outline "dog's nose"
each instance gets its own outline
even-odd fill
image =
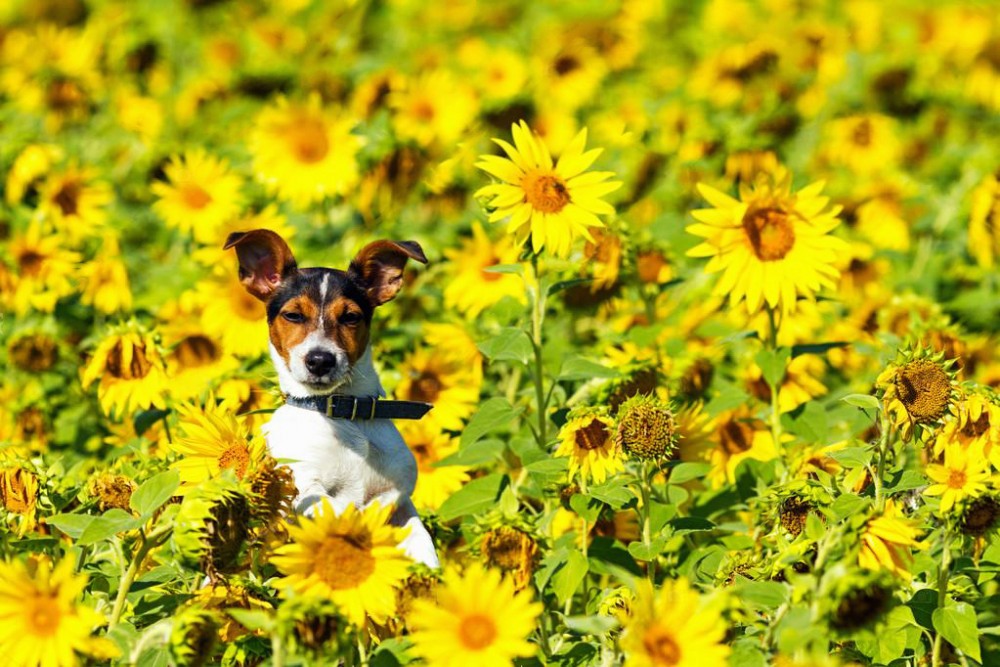
[[[335,368],[337,362],[334,354],[328,351],[320,349],[315,349],[308,352],[304,359],[306,367],[313,375],[320,376],[325,375]]]

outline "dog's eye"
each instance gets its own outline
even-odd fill
[[[342,324],[349,325],[353,325],[359,323],[363,319],[362,314],[354,311],[343,313],[339,319]]]
[[[284,312],[281,314],[283,318],[290,322],[295,323],[300,323],[305,322],[306,318],[303,314],[298,312],[290,311],[288,312]]]

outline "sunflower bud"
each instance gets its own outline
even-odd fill
[[[293,653],[318,659],[323,656],[342,655],[351,641],[352,633],[350,624],[340,613],[334,603],[321,597],[307,596],[292,598],[283,602],[278,611],[278,631]]]
[[[186,565],[194,567],[201,567],[211,576],[220,573],[229,573],[238,569],[250,536],[250,512],[248,498],[230,478],[222,477],[204,483],[186,495],[176,516],[173,535],[174,548]]]
[[[219,620],[215,614],[207,610],[191,606],[174,616],[170,638],[170,652],[179,667],[201,667],[211,662],[216,644]]]
[[[283,516],[289,515],[293,512],[292,501],[298,493],[291,471],[285,466],[278,466],[276,460],[267,456],[258,467],[251,472],[247,479],[251,492],[250,512],[255,522],[268,526],[274,523]]]
[[[624,402],[618,410],[615,438],[620,449],[633,458],[641,460],[661,459],[667,457],[674,451],[676,444],[676,426],[673,413],[668,405],[659,399],[646,395],[637,395]]]
[[[779,521],[782,527],[793,536],[798,536],[804,530],[809,514],[815,510],[814,505],[808,501],[798,496],[791,496],[783,501],[779,509]]]

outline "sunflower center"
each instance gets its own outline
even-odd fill
[[[581,63],[574,55],[560,55],[553,63],[553,70],[560,76],[565,76],[581,68]]]
[[[522,178],[521,187],[525,193],[526,201],[536,210],[546,213],[559,213],[571,200],[570,193],[564,181],[550,172],[542,172],[534,171],[526,173]]]
[[[977,420],[967,419],[961,430],[962,435],[969,438],[976,438],[981,436],[990,429],[990,418],[988,413],[984,410]]]
[[[60,209],[63,216],[72,216],[78,213],[79,200],[82,188],[80,183],[75,181],[67,181],[60,188],[57,193],[53,196],[52,200]]]
[[[329,152],[330,146],[325,126],[322,120],[316,119],[303,118],[295,125],[290,127],[288,131],[288,139],[292,152],[299,161],[306,164],[314,164],[323,160]]]
[[[26,616],[34,635],[49,636],[53,635],[58,631],[61,618],[60,609],[56,598],[49,596],[39,596],[30,601]]]
[[[731,456],[739,454],[750,450],[752,446],[753,435],[753,431],[752,427],[745,423],[734,421],[727,421],[719,430],[720,443],[724,451]]]
[[[898,396],[908,413],[916,423],[924,424],[931,423],[942,417],[946,411],[950,400],[950,382],[946,372],[937,364],[924,358],[906,364],[897,373]]]
[[[643,645],[654,666],[671,666],[679,664],[682,658],[681,647],[667,629],[655,623],[647,630],[643,640]]]
[[[431,371],[423,371],[412,384],[410,391],[410,396],[411,400],[432,403],[437,399],[443,387],[442,383],[437,374]]]
[[[496,626],[492,618],[483,614],[470,614],[462,619],[458,632],[460,640],[465,647],[471,650],[481,650],[492,644],[498,634]]]
[[[419,100],[413,105],[412,112],[414,117],[419,120],[425,122],[430,122],[434,120],[436,113],[432,104],[426,100]]]
[[[193,335],[185,338],[178,344],[174,352],[174,356],[183,368],[188,368],[202,367],[216,361],[221,355],[219,348],[210,338],[202,335]]]
[[[949,476],[947,482],[947,486],[953,489],[960,490],[964,488],[967,482],[967,476],[964,471],[952,469],[949,472]]]
[[[266,315],[263,304],[242,288],[238,283],[233,283],[230,293],[232,308],[236,315],[245,320],[255,321],[263,318]]]
[[[495,272],[484,270],[499,265],[501,262],[500,258],[493,255],[491,255],[483,265],[483,269],[481,272],[481,277],[484,282],[494,282],[498,280],[502,277],[502,274]]]
[[[595,450],[604,446],[608,440],[609,434],[607,427],[603,422],[597,419],[592,419],[590,423],[577,430],[574,437],[577,447],[587,451]]]
[[[17,259],[21,276],[30,277],[37,276],[40,272],[46,258],[45,255],[29,250],[20,254]]]
[[[228,469],[233,469],[239,479],[243,478],[249,463],[249,454],[245,445],[241,444],[234,444],[226,449],[218,458],[218,464],[221,470]]]
[[[795,245],[795,235],[793,226],[786,211],[780,208],[766,207],[762,208],[751,208],[743,217],[742,226],[748,240],[756,256],[762,261],[775,261],[784,258]]]
[[[15,365],[30,372],[37,372],[47,370],[54,365],[58,354],[56,344],[52,339],[38,335],[30,335],[17,339],[10,347],[10,356]]]
[[[203,188],[194,184],[185,184],[181,189],[181,197],[188,208],[198,210],[203,209],[211,203],[213,199],[211,195]]]
[[[109,373],[119,379],[128,380],[144,378],[149,372],[152,366],[145,353],[146,349],[143,344],[133,344],[131,358],[127,366],[123,366],[123,343],[119,340],[110,351],[107,357],[106,368]]]
[[[315,558],[313,573],[334,590],[354,588],[366,581],[375,570],[375,560],[371,552],[370,544],[362,538],[353,536],[334,535],[329,537],[318,547]]]
[[[870,120],[864,119],[859,122],[854,128],[852,132],[852,141],[856,146],[865,147],[869,146],[872,142],[872,126]]]

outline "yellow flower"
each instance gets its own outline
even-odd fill
[[[902,154],[902,146],[895,133],[895,123],[891,118],[878,114],[864,114],[831,121],[828,127],[828,139],[823,152],[830,163],[847,167],[853,172],[861,174],[870,174],[894,167]]]
[[[260,113],[251,137],[251,149],[253,156],[253,167],[258,177],[272,192],[298,206],[306,206],[330,196],[343,195],[357,184],[359,177],[356,154],[362,143],[361,138],[351,133],[355,121],[349,118],[335,118],[322,108],[319,95],[312,95],[305,104],[291,104],[283,97]]]
[[[132,299],[127,270],[122,260],[117,239],[113,235],[109,234],[105,236],[101,250],[93,260],[82,265],[79,270],[82,290],[81,301],[86,305],[90,305],[100,312],[107,314],[130,310],[132,306]]]
[[[40,189],[39,209],[58,231],[70,244],[75,245],[92,234],[105,223],[107,215],[106,208],[113,198],[110,186],[106,183],[94,181],[94,172],[89,169],[71,168],[61,173],[54,174],[47,179]]]
[[[924,494],[931,496],[941,496],[940,512],[944,514],[966,498],[974,498],[984,493],[990,480],[990,475],[986,463],[978,450],[968,450],[957,444],[951,444],[944,449],[944,464],[928,464],[926,471],[927,476],[935,483],[925,489]]]
[[[165,408],[164,394],[168,391],[163,361],[151,334],[130,326],[111,333],[99,343],[81,376],[82,385],[85,389],[99,378],[98,397],[103,411],[109,415],[125,415],[136,409],[152,407]]]
[[[36,475],[30,471],[18,465],[18,466],[0,469],[0,504],[6,512],[23,517],[15,520],[17,526],[16,533],[23,536],[27,532],[34,529],[36,522],[36,511],[39,485]]]
[[[585,36],[568,33],[563,30],[549,30],[540,34],[531,64],[532,86],[539,97],[554,107],[572,112],[594,97],[607,71],[607,65],[591,45],[591,40]]]
[[[901,351],[895,361],[887,366],[876,380],[876,387],[882,390],[882,401],[894,427],[898,428],[904,440],[909,440],[915,429],[936,426],[953,408],[955,393],[954,372],[949,370],[950,363],[943,361],[944,352],[936,354],[925,348],[919,347],[914,349]]]
[[[789,362],[779,387],[778,398],[779,409],[781,413],[789,412],[817,397],[825,394],[827,390],[819,379],[825,371],[825,364],[817,355],[800,355]],[[771,399],[771,388],[763,377],[762,371],[755,363],[751,363],[746,370],[747,383],[750,394],[765,403],[769,403]]]
[[[197,298],[202,305],[202,325],[206,333],[222,343],[224,349],[239,357],[251,357],[266,353],[268,346],[268,334],[265,326],[266,312],[264,304],[249,293],[240,282],[236,271],[229,271],[226,275],[202,281],[196,287]]]
[[[298,525],[288,527],[292,542],[277,549],[271,561],[286,576],[275,582],[274,586],[288,595],[292,590],[295,594],[320,596],[331,599],[351,622],[359,626],[364,624],[366,616],[381,624],[395,611],[395,591],[407,577],[410,561],[398,545],[408,532],[386,524],[394,508],[373,503],[362,511],[350,504],[339,517],[325,498],[314,517],[299,517]]]
[[[180,474],[182,492],[197,486],[203,482],[218,477],[225,469],[231,469],[240,481],[265,460],[266,446],[262,437],[250,432],[229,409],[215,404],[214,398],[210,397],[204,409],[192,404],[178,406],[179,425],[184,436],[175,438],[168,448],[182,456],[173,466]]]
[[[86,575],[75,575],[73,558],[66,557],[53,569],[47,558],[42,558],[33,572],[20,561],[0,563],[0,643],[8,664],[29,667],[72,667],[80,662],[74,652],[87,650],[91,629],[102,620],[101,616],[92,610],[77,603],[87,581]]]
[[[418,469],[416,486],[411,498],[416,508],[435,510],[450,496],[464,486],[469,479],[469,467],[459,465],[437,466],[438,462],[458,451],[458,440],[431,423],[421,420],[415,421],[400,422],[399,427],[405,442],[416,458]]]
[[[178,399],[192,398],[201,394],[221,377],[239,365],[238,360],[225,350],[221,342],[203,329],[195,319],[170,322],[163,327],[163,343],[169,350],[166,357],[166,368],[169,379],[172,396]]]
[[[723,667],[728,664],[729,647],[722,643],[727,629],[717,608],[703,600],[684,578],[664,581],[657,591],[646,579],[639,582],[636,599],[631,603],[631,616],[619,640],[625,655],[625,667]]]
[[[533,601],[531,592],[527,590],[516,592],[513,581],[502,577],[498,571],[487,569],[479,564],[473,564],[462,573],[453,568],[444,573],[441,585],[434,600],[422,599],[414,600],[412,613],[407,620],[413,645],[413,653],[425,660],[430,667],[508,667],[515,657],[532,656],[536,647],[527,641],[543,608],[541,604]]]
[[[253,431],[269,419],[269,414],[248,414],[255,411],[271,409],[278,407],[278,392],[262,388],[256,381],[238,378],[232,378],[222,382],[215,391],[216,398],[220,401],[220,406],[230,411],[243,419],[249,429]]]
[[[444,146],[450,146],[456,142],[474,118],[479,108],[474,92],[447,72],[438,70],[411,81],[402,89],[390,93],[388,102],[395,112],[393,121],[396,134],[402,141],[413,141],[425,147],[437,142]]]
[[[10,289],[0,291],[8,305],[16,314],[22,315],[34,309],[44,312],[53,312],[58,300],[73,293],[74,289],[73,278],[81,258],[79,254],[63,247],[60,236],[56,234],[43,234],[42,226],[34,221],[23,234],[15,236],[9,243],[8,250],[16,270]],[[5,281],[0,278],[0,286]]]
[[[12,164],[8,173],[4,195],[7,203],[12,205],[21,201],[29,189],[33,185],[52,168],[53,164],[62,159],[63,151],[61,147],[51,144],[32,144],[25,147]]]
[[[569,479],[578,475],[601,485],[610,475],[624,470],[624,461],[615,439],[615,429],[612,419],[593,410],[585,409],[571,416],[561,429],[559,435],[559,446],[555,452],[555,456],[569,458]]]
[[[509,159],[494,155],[482,155],[476,166],[502,181],[480,188],[475,196],[489,198],[488,205],[494,209],[488,219],[493,222],[509,218],[508,229],[520,246],[530,237],[533,251],[537,253],[545,249],[560,257],[569,256],[573,242],[579,237],[594,240],[588,228],[604,226],[597,215],[614,215],[614,208],[600,198],[622,186],[620,182],[611,180],[613,172],[586,172],[603,150],[595,149],[585,152],[587,129],[580,131],[555,163],[541,139],[533,134],[524,120],[512,126],[514,145],[500,139],[493,139],[504,151]]]
[[[152,184],[151,190],[159,198],[153,205],[154,211],[163,218],[167,225],[184,233],[192,233],[198,242],[207,243],[217,241],[219,227],[238,214],[241,206],[241,177],[230,172],[227,160],[213,157],[200,148],[173,157],[164,169],[167,181],[158,181]]]
[[[1000,175],[991,174],[986,176],[972,192],[972,197],[968,233],[968,250],[982,269],[993,269],[1000,252]]]
[[[459,248],[445,250],[444,254],[450,262],[448,266],[451,276],[444,290],[445,301],[448,306],[454,308],[472,320],[484,310],[508,296],[523,304],[526,300],[524,280],[514,274],[490,272],[485,269],[502,264],[514,264],[518,262],[519,251],[507,237],[494,242],[489,239],[481,224],[475,222],[472,227],[473,237],[463,240]]]
[[[810,298],[824,287],[834,288],[839,273],[833,264],[848,244],[828,233],[838,225],[839,206],[827,208],[829,198],[820,194],[823,185],[820,181],[792,194],[790,174],[783,167],[770,174],[761,174],[752,185],[740,184],[740,200],[735,199],[707,185],[699,184],[699,191],[714,208],[694,210],[691,214],[700,222],[686,228],[690,232],[707,240],[687,252],[688,256],[710,258],[705,271],[723,273],[714,288],[715,295],[728,296],[733,307],[745,300],[747,309],[753,315],[765,304],[786,314],[795,311],[798,296]]]
[[[707,478],[715,487],[734,482],[736,467],[744,460],[750,458],[762,461],[767,461],[777,457],[777,452],[771,432],[762,421],[748,417],[742,411],[717,417],[714,437],[715,447],[708,452],[708,459],[712,466]]]
[[[401,378],[394,392],[396,399],[432,403],[434,407],[423,420],[446,430],[458,431],[462,428],[463,420],[471,415],[479,401],[481,370],[454,355],[454,351],[435,346],[429,350],[418,349],[404,361],[400,368]]]
[[[861,547],[858,558],[858,563],[861,567],[873,570],[886,569],[900,577],[909,580],[912,576],[913,558],[910,547],[920,548],[924,547],[918,540],[921,530],[919,521],[905,518],[892,499],[886,502],[885,510],[882,515],[871,519],[867,523],[861,537]]]
[[[934,454],[940,456],[948,445],[953,443],[971,452],[976,456],[981,455],[989,461],[995,469],[1000,470],[1000,405],[991,397],[976,393],[966,396],[957,406],[957,418],[946,422],[934,443]]]
[[[481,38],[474,38],[463,43],[459,50],[459,60],[468,68],[474,84],[486,103],[496,104],[506,101],[522,92],[528,76],[527,67],[523,59],[517,52],[503,48],[492,48]]]

